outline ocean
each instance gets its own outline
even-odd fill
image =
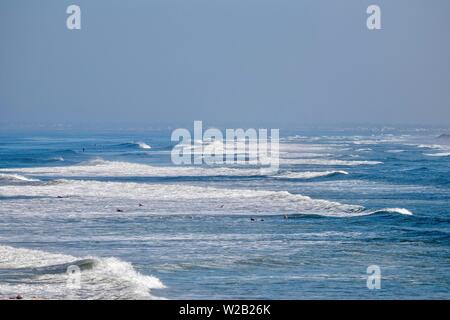
[[[0,131],[0,297],[21,295],[26,299],[386,299],[449,299],[450,292],[450,139],[438,136],[446,131],[430,128],[338,128],[329,129],[280,130],[280,172],[266,175],[256,168],[249,166],[177,166],[172,164],[170,154],[175,143],[170,142],[170,130],[128,130],[88,132],[69,130],[25,132]],[[368,289],[368,266],[378,266],[380,271],[380,289]],[[69,265],[79,266],[79,286],[73,287],[67,285],[72,276],[66,271]]]

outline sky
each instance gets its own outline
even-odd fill
[[[279,126],[319,124],[327,125],[352,123],[450,125],[450,0],[137,0],[0,0],[0,123],[97,123],[105,125],[119,123],[191,123],[194,119],[214,124],[246,123],[255,126],[262,123],[272,123]],[[68,30],[66,26],[66,9],[71,3],[81,7],[81,30]],[[367,7],[372,4],[380,5],[382,29],[371,31],[366,28]]]

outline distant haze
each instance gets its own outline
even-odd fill
[[[1,0],[0,5],[0,123],[175,123],[199,120],[217,123],[327,124],[356,123],[400,124],[450,124],[450,1],[446,0],[216,0],[70,0]],[[382,11],[382,31],[369,31],[366,27],[366,8],[371,4],[378,4]],[[69,31],[66,27],[66,8],[71,4],[80,5],[82,13],[82,29]]]

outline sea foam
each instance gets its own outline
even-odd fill
[[[0,269],[2,269],[2,283],[0,283],[0,292],[6,296],[10,295],[23,294],[24,298],[73,299],[158,299],[150,293],[152,289],[160,289],[165,287],[157,277],[144,275],[136,271],[130,263],[116,258],[88,257],[80,258],[63,254],[56,254],[39,250],[33,250],[0,245]],[[67,267],[73,265],[85,265],[90,261],[89,268],[82,267],[80,277],[80,289],[74,291],[67,287]],[[15,277],[23,277],[28,279],[17,284]],[[11,281],[8,281],[8,274],[11,274]]]
[[[305,172],[287,172],[279,174],[274,176],[275,178],[286,179],[312,179],[322,177],[328,177],[338,175],[346,175],[350,174],[346,171],[340,170],[336,170],[334,171],[312,172],[309,171]]]
[[[19,197],[19,200],[4,202],[0,212],[7,212],[11,215],[15,214],[28,215],[60,215],[63,211],[66,217],[114,216],[121,215],[190,214],[237,214],[241,215],[266,214],[270,215],[287,214],[311,214],[334,217],[350,217],[371,214],[371,211],[361,206],[319,199],[314,199],[308,196],[282,191],[256,190],[239,188],[223,188],[202,186],[162,184],[148,184],[113,182],[68,180],[58,180],[41,185],[0,186],[0,193],[5,196]],[[28,208],[39,208],[35,211]],[[138,203],[144,205],[138,208]],[[62,198],[55,201],[57,196]],[[22,199],[25,194],[28,198]]]
[[[0,181],[35,181],[39,181],[38,179],[34,179],[26,177],[22,175],[16,174],[8,174],[0,173]]]

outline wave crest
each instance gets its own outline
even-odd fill
[[[22,293],[28,294],[25,298],[35,297],[53,299],[148,299],[157,298],[150,294],[151,289],[160,289],[166,286],[156,277],[144,275],[136,271],[130,263],[116,258],[87,257],[82,259],[67,255],[49,253],[41,250],[33,250],[0,245],[0,267],[3,277],[0,287],[2,294],[11,295]],[[73,265],[79,266],[81,271],[80,278],[80,288],[76,290],[71,290],[67,286],[67,268]],[[17,284],[17,278],[23,278],[27,280]],[[41,285],[44,278],[45,284]]]
[[[298,214],[311,214],[332,217],[351,217],[372,214],[373,212],[362,206],[321,199],[314,199],[308,196],[291,193],[287,191],[254,190],[250,189],[207,187],[191,185],[151,184],[73,180],[58,180],[58,183],[50,183],[37,186],[26,185],[14,186],[0,186],[0,193],[6,196],[16,197],[26,195],[34,198],[26,200],[20,200],[5,203],[2,209],[11,214],[22,214],[26,212],[30,215],[38,213],[29,211],[30,206],[40,208],[39,214],[51,216],[65,212],[67,216],[75,217],[133,215],[205,214],[248,215],[258,214],[271,215]],[[64,200],[56,203],[52,200],[57,195],[64,196]],[[83,206],[90,209],[80,211]]]
[[[145,150],[151,149],[151,146],[146,143],[141,141],[137,141],[137,142],[124,143],[116,145],[116,147],[123,148],[132,148],[147,149]]]
[[[31,182],[40,181],[37,179],[29,178],[22,175],[16,174],[8,174],[0,173],[0,181],[26,181]]]
[[[450,152],[443,152],[441,153],[433,153],[431,154],[427,153],[429,154],[425,154],[423,155],[434,157],[446,157],[450,156]]]
[[[368,214],[372,214],[387,213],[397,213],[403,215],[413,215],[413,214],[410,210],[403,208],[383,208],[385,209],[381,209],[369,212]]]
[[[323,177],[329,177],[339,175],[346,175],[350,174],[346,171],[340,170],[333,170],[335,171],[314,172],[288,172],[273,176],[276,178],[283,179],[311,179]]]

